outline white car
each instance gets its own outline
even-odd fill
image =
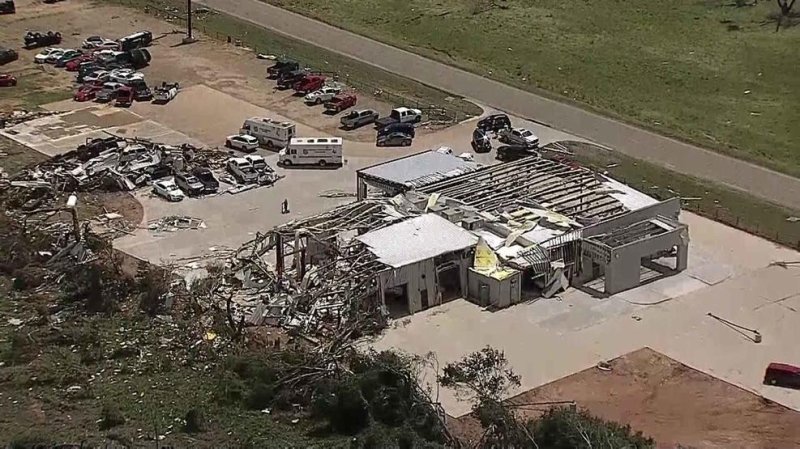
[[[84,83],[104,83],[108,81],[110,77],[110,72],[103,70],[98,70],[91,73],[83,78]]]
[[[524,128],[515,128],[510,130],[501,130],[499,133],[501,142],[514,145],[522,145],[533,148],[538,147],[539,139],[533,132]]]
[[[157,195],[174,202],[182,201],[185,197],[184,193],[171,178],[167,180],[161,180],[153,183],[153,192]]]
[[[324,102],[328,101],[341,92],[341,88],[332,86],[325,86],[320,89],[305,95],[304,100],[306,103],[313,104],[320,104]]]
[[[111,49],[118,48],[119,44],[113,40],[104,38],[100,36],[90,36],[83,41],[82,46],[85,49]]]
[[[226,146],[233,149],[237,149],[244,152],[251,152],[256,151],[259,145],[258,139],[252,136],[245,134],[240,134],[226,137]]]
[[[65,49],[57,48],[47,48],[42,51],[34,56],[34,62],[40,64],[47,62],[47,59],[52,55],[57,55],[59,58],[65,51]]]
[[[110,81],[125,84],[130,82],[134,80],[144,80],[144,75],[140,72],[136,72],[130,69],[116,69],[111,72],[109,78]]]

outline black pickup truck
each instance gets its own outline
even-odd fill
[[[300,66],[298,62],[293,60],[287,59],[278,59],[275,64],[267,68],[267,73],[269,78],[279,78],[282,74],[300,69]]]
[[[308,76],[308,71],[304,69],[300,69],[282,73],[277,81],[277,87],[283,89],[287,89],[292,87],[296,82],[302,80],[307,74]]]

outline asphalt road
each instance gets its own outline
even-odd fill
[[[565,132],[591,140],[631,156],[652,162],[679,172],[734,187],[779,204],[800,210],[800,180],[759,166],[653,133],[576,107],[539,96],[420,56],[326,24],[255,0],[199,0],[198,3],[272,30],[278,33],[348,56],[352,58],[525,118],[543,123]]]

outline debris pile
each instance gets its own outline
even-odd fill
[[[0,129],[12,126],[32,120],[61,113],[57,111],[36,111],[16,110],[6,114],[0,114]]]
[[[173,232],[181,230],[190,230],[205,229],[206,226],[202,219],[185,216],[168,216],[162,218],[150,221],[147,226],[149,230],[155,233],[169,232]]]
[[[298,334],[313,342],[319,337],[329,337],[347,331],[363,334],[384,327],[387,313],[380,306],[376,274],[386,268],[366,246],[355,238],[361,232],[378,229],[415,214],[393,200],[376,199],[347,204],[316,216],[282,225],[267,233],[261,233],[238,249],[210,283],[214,285],[209,300],[216,303],[223,302],[232,323],[250,326],[268,325],[281,326]]]

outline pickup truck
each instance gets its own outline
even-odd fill
[[[382,128],[390,124],[397,123],[416,123],[421,121],[422,117],[422,113],[421,110],[402,107],[392,110],[388,116],[380,118],[375,121],[376,128]]]
[[[371,109],[364,109],[360,110],[356,110],[352,111],[341,118],[340,122],[343,128],[348,129],[354,129],[369,124],[373,123],[377,120],[379,116],[377,112]]]
[[[328,101],[324,103],[325,111],[334,114],[342,111],[348,108],[355,106],[357,102],[357,98],[355,94],[338,94],[332,98]]]
[[[278,59],[275,64],[267,68],[267,73],[269,78],[276,78],[285,73],[293,71],[300,69],[300,66],[298,62],[293,60],[287,59]]]
[[[341,92],[341,88],[336,86],[324,86],[304,96],[304,102],[308,104],[319,104],[330,101],[334,97]]]
[[[308,71],[304,69],[300,69],[282,73],[278,78],[277,83],[278,89],[287,89],[293,86],[297,82],[304,78],[308,75]]]
[[[170,101],[176,97],[178,93],[179,87],[179,83],[170,83],[162,82],[161,86],[155,88],[155,91],[153,95],[153,101],[160,104],[164,104]]]
[[[251,162],[243,158],[230,158],[225,166],[238,182],[244,184],[250,184],[258,182],[259,174],[252,166]]]
[[[308,75],[298,81],[292,86],[296,94],[306,95],[319,89],[323,88],[326,79],[324,76],[316,75]]]

